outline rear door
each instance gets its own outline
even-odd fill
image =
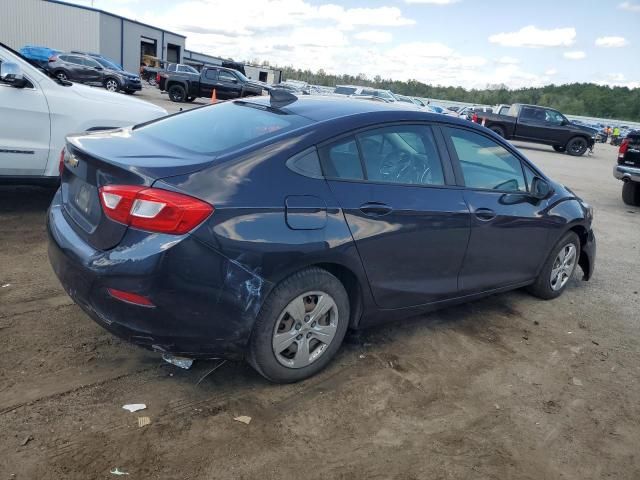
[[[530,181],[536,175],[535,171],[511,151],[484,134],[464,128],[447,127],[443,129],[458,176],[464,188],[464,198],[471,213],[471,232],[468,249],[460,275],[461,294],[478,292],[529,281],[535,277],[548,251],[549,230],[553,223],[547,213],[547,200],[534,200],[527,195]]]
[[[434,132],[430,126],[401,124],[367,130],[323,146],[320,150],[324,173],[333,192],[341,205],[364,266],[376,303],[383,309],[394,309],[424,304],[456,296],[458,289],[458,275],[466,249],[469,235],[469,212],[464,200],[462,190],[451,186],[453,175],[448,159],[439,149]]]
[[[543,108],[527,106],[522,106],[518,116],[514,134],[514,138],[520,140],[529,140],[536,141],[544,138],[545,124],[545,113]]]
[[[70,71],[73,80],[81,82],[87,82],[87,69],[81,57],[74,55],[66,55],[58,57],[65,62],[65,68]]]
[[[202,96],[211,97],[213,89],[218,87],[218,69],[214,68],[208,68],[202,72],[200,78],[200,90],[199,95]]]

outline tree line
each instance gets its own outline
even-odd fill
[[[633,121],[640,121],[640,88],[614,87],[598,85],[591,83],[577,83],[530,88],[510,89],[503,85],[490,85],[483,89],[474,89],[468,90],[461,87],[434,86],[415,80],[401,81],[382,78],[378,75],[372,79],[363,74],[355,75],[336,75],[327,73],[321,69],[316,71],[296,69],[292,67],[278,67],[283,71],[282,79],[300,80],[314,85],[331,86],[343,84],[351,84],[391,90],[395,93],[411,96],[489,105],[519,103],[523,103],[547,106],[568,114]]]

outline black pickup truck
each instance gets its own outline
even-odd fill
[[[211,97],[214,89],[216,90],[216,98],[222,100],[231,99],[249,96],[262,95],[265,86],[258,82],[251,81],[240,72],[229,68],[214,66],[203,68],[199,75],[191,73],[175,72],[162,72],[159,76],[158,89],[167,91],[170,99],[175,102],[190,102],[199,97]]]
[[[550,145],[558,152],[566,152],[574,156],[581,156],[594,146],[597,131],[591,128],[574,124],[558,111],[545,107],[521,104],[515,104],[510,107],[507,115],[502,115],[478,112],[478,122],[506,139],[525,141]]]

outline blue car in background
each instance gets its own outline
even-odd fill
[[[63,51],[59,50],[41,46],[27,45],[20,49],[20,53],[26,58],[31,61],[36,63],[40,66],[44,68],[48,66],[49,59],[58,55]]]

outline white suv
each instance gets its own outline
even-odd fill
[[[59,158],[67,134],[92,130],[121,127],[144,122],[167,115],[166,110],[147,102],[104,90],[54,79],[28,62],[19,54],[0,43],[0,182],[8,180],[29,182],[45,179],[56,179],[59,174]]]

